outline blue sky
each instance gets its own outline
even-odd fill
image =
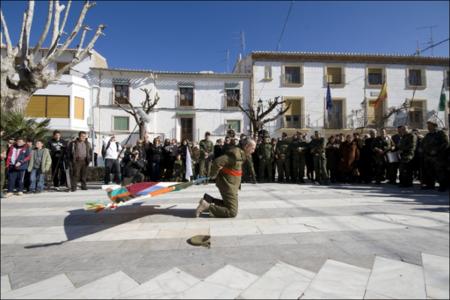
[[[97,5],[89,11],[85,22],[93,28],[102,23],[106,24],[106,36],[101,37],[95,46],[96,50],[106,57],[110,67],[117,67],[177,71],[189,71],[212,70],[218,72],[227,72],[226,52],[230,52],[229,66],[231,70],[240,49],[239,31],[245,31],[246,52],[261,50],[275,50],[291,1],[256,1],[252,2],[228,1],[154,1],[97,1]],[[413,54],[418,40],[422,49],[430,38],[430,30],[416,27],[436,25],[433,29],[433,38],[436,43],[449,37],[449,1],[374,1],[366,2],[344,1],[295,1],[280,46],[281,51],[319,51],[373,53],[390,53]],[[27,5],[25,1],[2,1],[2,9],[8,24],[12,40],[17,42],[23,12]],[[47,2],[37,0],[31,41],[35,43],[44,25],[47,9]],[[82,7],[82,2],[75,1],[71,9],[72,13],[66,28],[72,28]],[[449,42],[434,47],[434,55],[449,56]],[[423,55],[430,55],[433,53],[429,50]]]

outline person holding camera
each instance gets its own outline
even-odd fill
[[[144,171],[145,166],[145,162],[144,160],[140,158],[140,152],[136,150],[135,150],[130,154],[130,159],[127,163],[124,168],[124,172],[123,185],[127,185],[131,183],[143,182],[145,178]]]
[[[56,190],[59,190],[60,186],[64,186],[66,184],[65,167],[63,167],[68,165],[65,161],[66,157],[65,155],[67,144],[65,140],[61,138],[61,134],[59,130],[54,130],[52,139],[47,143],[47,148],[49,149],[52,163],[51,168],[52,173],[53,185]]]

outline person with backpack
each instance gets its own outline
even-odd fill
[[[111,173],[113,173],[114,177],[113,181],[119,185],[121,180],[120,177],[120,172],[119,155],[122,149],[122,147],[119,142],[116,141],[113,134],[108,141],[104,140],[102,148],[102,155],[104,159],[105,164],[104,181],[105,184],[109,184],[111,180]]]

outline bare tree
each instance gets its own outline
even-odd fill
[[[89,9],[95,6],[95,2],[85,1],[76,24],[68,36],[64,29],[69,13],[72,1],[68,0],[67,7],[57,0],[49,2],[47,18],[44,28],[35,47],[30,47],[29,42],[35,4],[34,0],[29,0],[27,9],[23,15],[22,27],[19,42],[13,48],[6,21],[2,11],[1,15],[2,33],[5,37],[6,45],[6,55],[2,55],[1,64],[1,104],[5,111],[14,111],[23,112],[26,108],[31,97],[36,90],[45,88],[51,83],[59,79],[61,75],[80,62],[89,54],[98,38],[103,32],[105,25],[100,24],[90,42],[83,48],[84,39],[89,28],[82,24]],[[53,65],[66,51],[78,34],[82,30],[81,39],[71,61],[58,71],[54,71]],[[47,50],[42,48],[50,29],[53,17],[53,28],[51,41]],[[65,12],[60,26],[60,18],[64,8]],[[61,39],[63,35],[67,35],[63,43]]]
[[[144,118],[146,118],[142,114],[148,115],[158,103],[160,98],[156,92],[154,99],[152,99],[150,93],[152,91],[145,88],[141,89],[145,94],[145,100],[141,102],[141,107],[137,107],[132,104],[129,98],[125,98],[127,104],[121,104],[116,101],[115,103],[122,109],[129,114],[132,115],[139,127],[139,133],[140,139],[144,138],[146,131],[146,126]]]
[[[256,138],[258,132],[264,128],[264,124],[275,120],[279,117],[285,114],[290,108],[290,102],[283,108],[284,104],[288,101],[282,101],[278,100],[282,97],[274,97],[274,100],[269,100],[268,104],[269,104],[268,108],[265,111],[260,104],[255,108],[250,102],[245,109],[237,98],[234,99],[241,110],[246,114],[250,121],[251,127],[251,131],[254,138]],[[278,112],[273,116],[269,116],[271,112],[275,110],[278,107]]]

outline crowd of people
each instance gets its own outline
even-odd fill
[[[331,135],[326,139],[317,131],[311,136],[297,131],[291,138],[284,132],[280,138],[271,138],[268,132],[263,130],[258,133],[256,150],[243,166],[242,181],[256,183],[274,182],[303,184],[308,180],[317,184],[327,185],[331,183],[383,183],[398,184],[403,187],[411,187],[414,180],[419,180],[423,189],[434,189],[437,181],[439,191],[446,191],[448,187],[449,164],[449,141],[445,131],[439,130],[436,121],[431,120],[427,122],[428,132],[423,137],[418,130],[410,131],[407,126],[399,126],[397,134],[387,135],[385,128],[378,131],[373,129],[363,135],[359,133]],[[184,140],[180,143],[175,139],[162,139],[158,136],[151,141],[148,135],[134,145],[123,145],[112,136],[104,139],[101,151],[104,162],[104,184],[125,184],[147,181],[186,181],[186,163],[191,162],[192,178],[209,176],[212,161],[224,154],[233,147],[244,147],[247,137],[243,133],[238,139],[233,130],[229,130],[225,138],[212,141],[210,132],[206,132],[204,138],[198,143]],[[25,192],[40,193],[45,189],[47,174],[51,174],[51,183],[56,190],[76,191],[79,182],[83,190],[87,189],[87,179],[88,167],[92,161],[92,147],[84,131],[79,132],[78,137],[70,141],[63,139],[60,132],[55,130],[50,141],[39,140],[33,141],[19,137],[2,142],[1,157],[2,166],[1,175],[1,187],[2,196],[21,195]],[[7,193],[2,192],[7,179]]]

